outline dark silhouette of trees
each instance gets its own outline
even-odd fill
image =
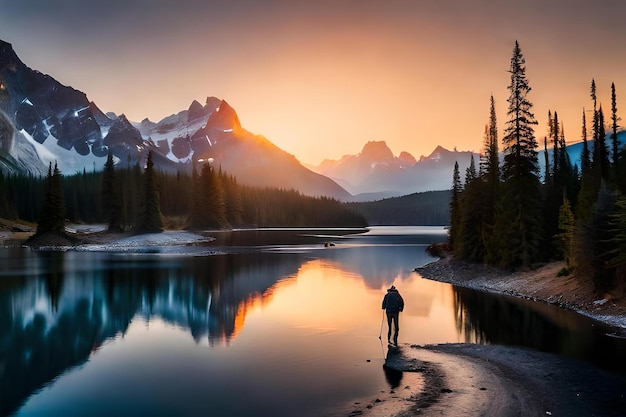
[[[587,137],[587,129],[585,109],[583,107],[582,118],[582,136],[581,136],[583,143],[583,147],[581,155],[581,173],[583,174],[589,171],[591,167],[591,161],[588,144]]]
[[[238,184],[235,178],[223,172],[216,173],[210,166],[205,169],[204,185],[198,182],[202,176],[179,172],[174,174],[156,172],[152,164],[147,164],[145,175],[137,165],[114,170],[114,180],[120,200],[120,228],[126,231],[144,232],[149,231],[139,213],[146,213],[144,207],[160,208],[162,219],[171,228],[199,227],[194,224],[194,213],[201,213],[200,221],[205,222],[203,227],[211,228],[255,226],[297,227],[367,226],[367,221],[354,206],[327,198],[305,196],[296,191],[244,186]],[[69,196],[67,204],[67,214],[73,222],[108,223],[105,207],[107,180],[105,170],[100,172],[82,172],[63,178],[63,194]],[[37,208],[42,207],[49,179],[20,174],[0,174],[0,202],[4,202],[0,217],[17,218],[34,222],[38,221],[40,212]],[[424,208],[429,211],[427,218],[438,219],[435,224],[447,223],[448,212],[441,213],[440,206]],[[210,200],[216,195],[222,195],[222,202]],[[164,222],[160,227],[156,226],[149,229],[154,231],[162,229]],[[152,199],[148,205],[143,202]]]
[[[104,217],[108,225],[108,231],[123,231],[125,226],[125,217],[122,208],[122,201],[120,189],[114,166],[113,156],[111,151],[109,150],[107,158],[102,175],[102,196]]]
[[[490,113],[489,122],[486,127],[483,156],[481,159],[481,174],[489,186],[494,196],[500,180],[498,135],[497,120],[495,108],[495,101],[492,94],[490,98]]]
[[[458,161],[455,161],[453,173],[452,192],[450,206],[450,218],[449,241],[449,245],[454,251],[457,247],[457,237],[460,232],[460,226],[462,217],[461,198],[463,190],[463,186],[461,182]]]
[[[163,227],[160,206],[159,193],[154,166],[152,159],[152,153],[149,152],[144,173],[143,184],[143,194],[142,205],[138,224],[137,231],[141,233],[146,233],[163,232]]]
[[[226,217],[227,215],[226,223],[232,225],[241,225],[243,222],[243,210],[241,197],[238,184],[235,177],[228,175],[220,169],[219,176],[224,193],[224,198]]]
[[[39,235],[46,233],[64,233],[65,229],[65,204],[62,183],[62,176],[55,162],[54,170],[50,162],[47,178],[45,182],[45,195],[41,209],[36,234]]]
[[[225,198],[221,178],[210,164],[207,163],[202,166],[201,174],[194,179],[193,208],[191,222],[191,226],[195,228],[212,228],[216,229],[223,228],[228,226],[227,219]]]
[[[498,244],[492,232],[494,226],[496,203],[499,197],[500,179],[497,120],[495,109],[495,102],[492,95],[490,103],[489,121],[485,127],[484,140],[484,148],[481,154],[479,173],[476,172],[473,156],[466,171],[464,188],[460,183],[457,163],[455,167],[453,182],[453,202],[455,213],[451,214],[453,227],[450,234],[454,252],[459,258],[478,262],[486,261],[495,257],[494,246]]]
[[[576,199],[576,185],[578,180],[576,170],[572,167],[571,162],[567,153],[564,126],[559,121],[558,114],[555,110],[553,117],[549,117],[549,134],[552,145],[552,165],[549,164],[547,138],[544,142],[544,147],[546,167],[543,191],[543,223],[544,233],[541,251],[561,258],[563,247],[562,242],[556,237],[559,233],[559,226],[560,210],[564,202],[564,198],[571,200]]]
[[[400,197],[395,197],[367,202],[348,203],[346,206],[354,210],[356,226],[363,226],[366,218],[369,225],[398,225],[443,226],[452,224],[450,217],[452,209],[451,205],[452,192],[448,190],[435,191],[416,193]],[[362,214],[363,218],[357,218],[358,213]],[[448,232],[452,233],[452,226]],[[328,204],[334,204],[331,200]]]
[[[565,259],[564,273],[576,272],[581,277],[592,277],[597,291],[610,291],[618,282],[626,283],[626,183],[617,173],[626,172],[624,164],[625,148],[619,143],[617,105],[615,85],[611,84],[611,115],[610,122],[611,152],[607,147],[607,128],[602,107],[598,102],[595,80],[591,82],[590,94],[593,105],[592,142],[588,142],[587,119],[584,107],[582,121],[582,147],[580,167],[572,164],[568,152],[565,130],[557,112],[548,111],[548,134],[544,139],[544,153],[545,169],[542,182],[539,175],[537,146],[533,127],[536,123],[527,95],[531,91],[525,76],[525,61],[516,41],[511,60],[509,94],[506,128],[502,142],[504,155],[500,178],[494,182],[491,170],[498,169],[494,159],[489,163],[493,142],[490,125],[485,128],[485,152],[481,156],[479,176],[475,175],[471,164],[466,173],[465,184],[461,185],[457,164],[453,174],[450,243],[455,255],[460,258],[499,266],[529,268],[533,263],[559,259]]]
[[[620,164],[619,159],[619,155],[618,128],[618,123],[620,119],[617,115],[617,101],[616,96],[615,85],[613,82],[611,85],[611,129],[612,151],[612,160],[614,169],[613,174],[616,181],[619,177],[619,166]]]
[[[499,240],[497,245],[500,249],[499,263],[503,266],[517,266],[529,267],[539,251],[542,235],[541,202],[540,183],[538,174],[537,143],[535,138],[533,125],[537,124],[532,111],[532,104],[527,97],[531,89],[526,78],[525,61],[517,40],[514,47],[509,70],[511,77],[509,92],[506,128],[503,136],[504,158],[502,173],[503,184],[498,207],[500,221],[496,222],[494,232]]]

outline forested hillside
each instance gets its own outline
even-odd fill
[[[195,168],[193,175],[175,174],[156,171],[148,158],[148,165],[143,169],[137,165],[127,168],[115,166],[110,156],[103,172],[87,172],[66,176],[51,166],[47,178],[17,174],[0,174],[0,217],[56,225],[46,230],[39,230],[38,233],[59,230],[58,219],[81,223],[106,223],[112,231],[157,231],[163,228],[222,228],[252,226],[367,226],[363,216],[333,198],[304,196],[297,191],[239,185],[235,178],[206,164]]]
[[[442,225],[449,225],[450,221],[450,205],[451,191],[445,190],[410,194],[406,196],[379,200],[378,201],[358,203],[348,203],[348,206],[360,213],[365,217],[370,225],[423,225],[427,226]]]
[[[626,273],[626,154],[618,139],[617,98],[615,84],[611,85],[610,115],[606,116],[597,100],[595,80],[591,81],[591,118],[583,108],[581,133],[583,145],[580,166],[571,162],[566,149],[565,129],[556,111],[548,113],[548,134],[543,141],[543,153],[538,151],[539,145],[534,132],[537,124],[529,97],[531,89],[526,76],[525,60],[516,41],[511,60],[507,120],[502,142],[504,158],[501,165],[498,156],[498,133],[494,102],[492,96],[489,120],[485,130],[485,146],[478,167],[471,161],[463,182],[457,165],[453,174],[450,244],[457,258],[504,267],[530,268],[537,263],[557,259],[565,259],[564,275],[573,272],[583,279],[592,277],[598,291],[608,291],[618,285],[624,285]],[[539,157],[544,159],[545,173],[539,173]]]

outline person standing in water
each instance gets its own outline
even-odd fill
[[[392,285],[387,291],[387,293],[384,297],[382,303],[382,309],[386,310],[388,329],[388,343],[391,343],[391,330],[392,322],[394,322],[394,335],[393,342],[396,346],[397,344],[399,329],[399,313],[403,311],[404,305],[404,300],[394,285]]]

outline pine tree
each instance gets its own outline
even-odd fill
[[[189,225],[193,228],[202,228],[204,215],[202,211],[204,203],[204,193],[201,192],[201,184],[195,159],[192,163],[192,189],[190,205]]]
[[[154,167],[152,160],[152,153],[149,152],[144,173],[143,190],[143,195],[142,208],[137,229],[141,233],[147,233],[162,232],[163,228],[161,216],[159,197],[159,192],[155,176]]]
[[[203,168],[201,176],[202,191],[207,196],[205,205],[206,221],[206,226],[213,228],[222,228],[228,226],[224,193],[223,187],[219,177],[213,168],[207,163]]]
[[[452,193],[450,205],[450,213],[451,221],[449,235],[449,246],[454,250],[456,246],[456,238],[459,229],[461,216],[461,211],[460,200],[463,188],[460,177],[458,161],[455,161],[452,185]]]
[[[501,249],[500,264],[504,266],[520,265],[527,268],[536,258],[542,238],[542,211],[538,173],[537,146],[533,126],[537,124],[532,113],[532,104],[527,97],[531,89],[526,78],[525,59],[516,40],[510,66],[511,82],[509,86],[510,95],[508,100],[509,106],[507,114],[509,118],[506,124],[505,134],[503,138],[504,153],[503,176],[503,191],[500,203],[498,228],[495,232],[501,240]]]
[[[466,186],[473,181],[478,178],[477,172],[475,166],[475,162],[473,154],[472,154],[470,158],[470,163],[467,169],[466,170],[465,182]]]
[[[237,183],[236,178],[223,173],[220,168],[220,173],[219,177],[223,186],[224,191],[225,207],[227,218],[227,223],[233,226],[240,226],[243,222],[242,216],[243,214],[243,210],[239,186]]]
[[[613,82],[611,85],[611,126],[612,132],[611,136],[612,140],[612,156],[614,171],[614,175],[617,180],[619,177],[619,146],[617,133],[618,127],[618,122],[620,119],[617,115],[617,107],[615,85]]]
[[[612,236],[609,242],[609,247],[612,248],[608,255],[608,266],[613,267],[623,267],[626,263],[626,197],[621,196],[615,203],[615,208],[610,216],[609,223],[611,228]]]
[[[0,217],[9,218],[15,217],[14,210],[9,202],[10,198],[8,183],[2,170],[0,170]]]
[[[537,143],[535,139],[533,125],[537,124],[531,111],[532,105],[527,96],[531,89],[526,78],[525,60],[516,40],[510,67],[511,83],[508,88],[511,93],[508,100],[509,106],[507,114],[509,118],[503,139],[504,151],[503,180],[506,181],[514,178],[518,179],[527,176],[536,178],[538,170],[537,159]]]
[[[45,188],[45,195],[41,209],[36,234],[39,235],[50,232],[63,234],[65,230],[65,205],[62,182],[62,176],[55,162],[54,171],[50,162]]]
[[[485,248],[483,236],[483,230],[485,226],[485,216],[488,211],[486,195],[487,193],[486,185],[482,177],[478,177],[476,173],[473,155],[472,155],[469,166],[466,171],[465,186],[460,200],[461,214],[457,236],[457,244],[455,248],[455,254],[458,258],[476,262],[482,262],[485,256]]]
[[[548,152],[548,139],[545,135],[543,138],[543,159],[545,166],[544,172],[543,174],[545,179],[546,187],[551,190],[552,188],[552,173],[550,170],[550,158]]]
[[[567,143],[565,133],[565,129],[563,125],[561,125],[561,137],[559,141],[560,149],[559,159],[560,159],[559,165],[561,166],[559,182],[560,186],[566,191],[567,196],[570,201],[575,201],[576,199],[579,188],[579,181],[578,170],[576,166],[572,164],[571,160],[567,151]]]
[[[480,162],[480,173],[491,188],[495,187],[499,182],[500,175],[499,164],[498,134],[496,113],[495,108],[495,101],[492,94],[490,98],[490,110],[489,123],[485,126],[484,149],[483,156]]]
[[[581,266],[581,273],[593,277],[596,288],[600,291],[606,291],[612,288],[615,270],[609,264],[613,258],[611,251],[614,247],[612,239],[614,226],[610,223],[615,219],[611,217],[615,212],[616,193],[602,182],[597,194],[597,198],[589,217],[581,223],[584,232],[576,237],[576,241],[583,243],[583,253],[579,250],[577,258],[577,266]]]
[[[213,168],[210,164],[204,164],[201,171],[200,175],[196,177],[194,184],[194,199],[192,205],[191,227],[196,228],[222,228],[228,226],[224,188],[223,188],[220,177],[216,174]]]
[[[559,157],[559,149],[560,129],[558,117],[558,114],[555,110],[554,115],[552,122],[551,133],[553,144],[553,159],[552,170],[553,186],[556,186],[557,177],[559,176],[559,172],[561,168],[559,165],[560,158]]]
[[[593,110],[594,114],[596,113],[597,109],[597,99],[595,79],[592,78],[590,90],[590,95],[593,102]]]
[[[560,258],[563,255],[562,250],[562,246],[557,236],[559,232],[558,226],[559,212],[563,202],[563,196],[569,194],[571,167],[565,144],[564,127],[559,121],[558,111],[554,111],[554,113],[549,112],[549,126],[548,130],[550,139],[552,144],[552,162],[550,167],[550,161],[548,155],[548,144],[547,138],[544,138],[544,154],[546,167],[545,171],[543,211],[544,220],[543,231],[544,231],[542,253],[546,259],[554,257]]]
[[[124,185],[121,190],[122,198],[121,202],[123,217],[125,220],[126,228],[137,229],[139,224],[143,201],[143,195],[142,190],[144,186],[144,176],[138,162],[128,168],[119,171],[120,183]]]
[[[596,127],[597,131],[594,135],[594,145],[592,159],[592,168],[595,170],[594,173],[597,178],[607,180],[609,179],[610,166],[609,159],[609,152],[606,145],[606,135],[604,113],[601,106],[596,113]]]
[[[123,214],[120,188],[115,171],[112,152],[109,150],[102,176],[102,193],[103,211],[105,219],[108,224],[108,229],[111,231],[123,231],[125,222]]]
[[[561,240],[563,256],[566,263],[566,268],[569,270],[575,266],[574,247],[575,228],[576,226],[575,218],[570,205],[569,200],[566,195],[564,195],[562,204],[559,210],[559,220],[558,225],[559,233],[558,238]]]
[[[581,173],[585,174],[584,173],[589,171],[591,166],[591,160],[588,146],[587,135],[587,130],[585,109],[583,107],[582,120],[582,135],[583,147],[581,155]]]
[[[576,206],[576,215],[579,220],[585,220],[590,216],[592,207],[596,197],[599,183],[596,183],[592,169],[592,163],[587,138],[586,114],[583,107],[582,131],[583,147],[581,155],[581,166],[580,189]],[[595,91],[595,84],[592,80],[592,91]]]

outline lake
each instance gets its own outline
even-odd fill
[[[0,248],[0,414],[23,416],[135,416],[140,415],[163,416],[307,416],[334,415],[354,402],[368,399],[398,383],[383,371],[386,348],[386,323],[382,325],[381,301],[388,287],[395,284],[407,303],[400,317],[400,343],[423,344],[454,342],[494,343],[528,347],[580,358],[611,369],[626,352],[623,341],[606,335],[609,329],[584,317],[543,304],[480,293],[423,279],[413,269],[434,260],[424,251],[428,244],[445,240],[445,230],[440,227],[372,227],[367,233],[348,229],[267,229],[214,232],[216,240],[207,246],[169,246],[106,251],[43,252],[22,248]]]

